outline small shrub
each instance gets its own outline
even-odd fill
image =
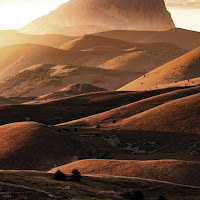
[[[168,200],[164,197],[166,196],[160,195],[157,200]]]
[[[64,173],[59,170],[54,174],[54,179],[56,180],[65,181],[66,179],[66,177]]]
[[[96,127],[96,128],[100,128],[100,124],[99,123]]]
[[[72,172],[72,174],[70,180],[73,181],[78,181],[79,182],[82,178],[81,173],[76,169],[75,168]]]
[[[116,123],[118,121],[114,120],[113,119],[113,123]]]

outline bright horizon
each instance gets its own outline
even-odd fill
[[[0,30],[17,29],[21,28],[30,22],[37,18],[47,14],[58,7],[69,0],[11,0],[0,0]],[[171,14],[175,24],[177,28],[182,28],[196,31],[200,31],[200,0],[192,0],[194,1],[186,0],[184,2],[181,0],[165,0],[168,10]]]

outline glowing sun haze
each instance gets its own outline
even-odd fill
[[[0,30],[7,29],[17,29],[22,27],[33,20],[39,17],[48,13],[56,8],[60,5],[68,1],[69,0],[0,0]],[[171,13],[176,26],[182,28],[193,30],[200,31],[200,0],[165,0],[168,9]]]

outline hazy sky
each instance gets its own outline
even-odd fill
[[[62,4],[69,0],[0,0],[0,29],[16,29],[21,27],[38,17],[49,13],[49,12],[57,7]],[[200,0],[165,0],[168,9],[171,13],[174,21],[177,27],[179,27],[193,30],[200,31]]]

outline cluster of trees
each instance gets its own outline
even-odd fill
[[[72,172],[72,174],[69,180],[72,181],[77,181],[77,182],[81,181],[82,177],[81,173],[76,169],[75,168]],[[66,181],[67,179],[65,174],[59,170],[54,174],[54,178],[55,180]]]

